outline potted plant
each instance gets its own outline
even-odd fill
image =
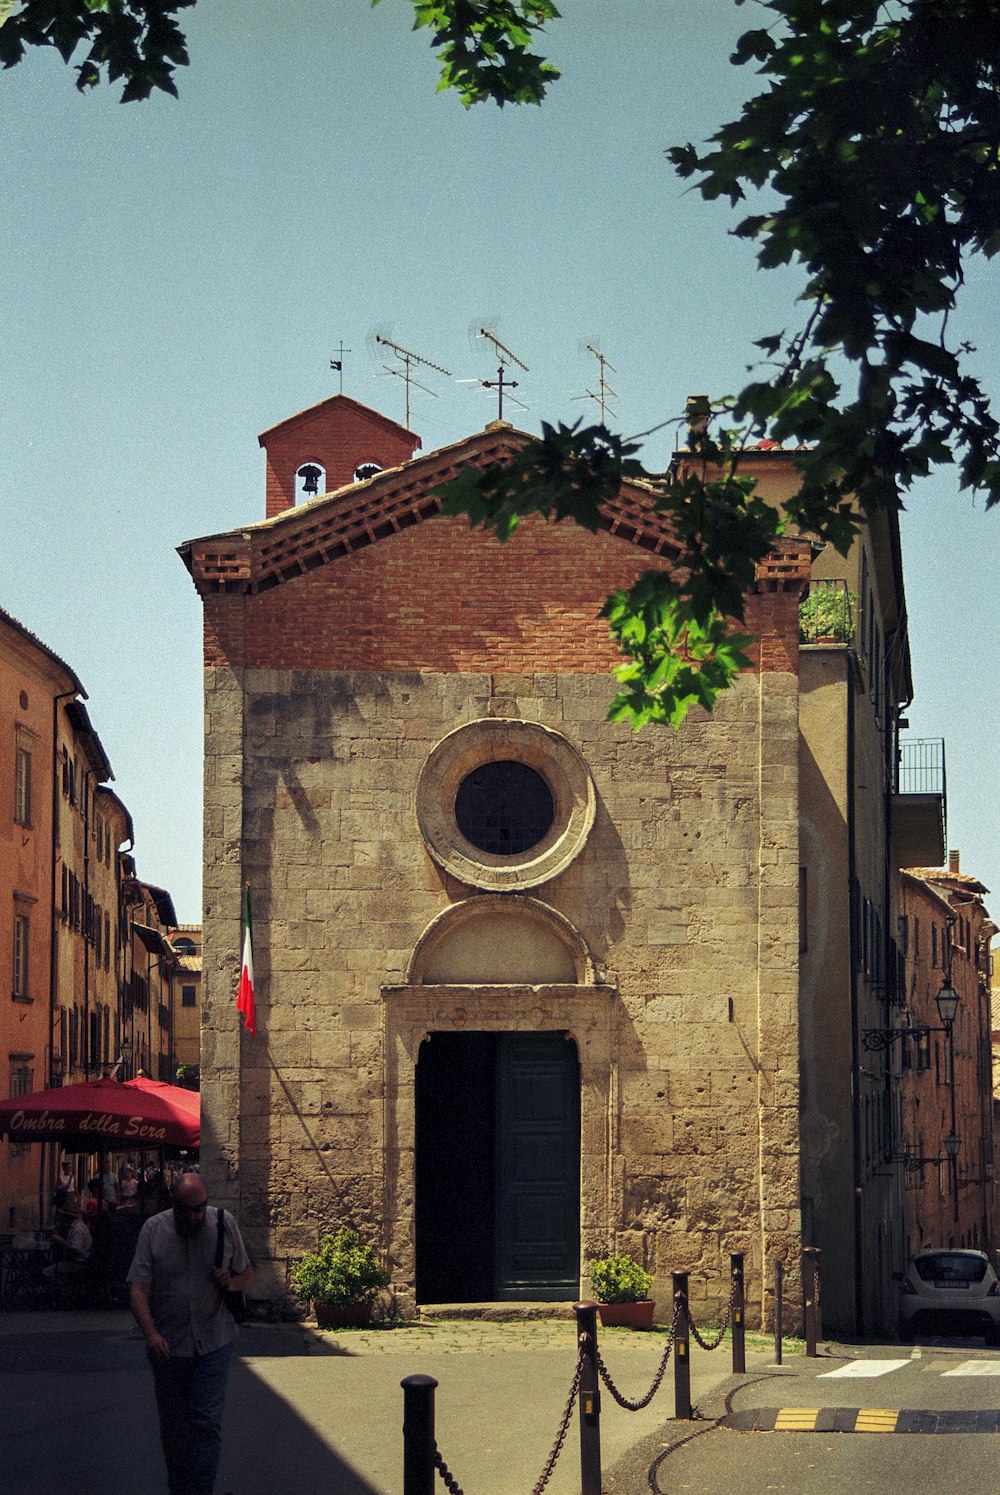
[[[855,594],[842,585],[833,587],[813,585],[800,604],[799,621],[800,641],[804,643],[829,642],[850,643],[853,636],[853,620],[857,599]]]
[[[374,1301],[390,1281],[373,1249],[362,1241],[357,1230],[342,1228],[323,1237],[316,1252],[306,1253],[292,1264],[290,1274],[295,1291],[312,1303],[319,1328],[361,1326],[370,1323]]]
[[[591,1261],[591,1283],[598,1301],[601,1324],[607,1327],[618,1326],[647,1329],[652,1325],[655,1303],[649,1296],[652,1280],[651,1276],[628,1255],[620,1254]]]

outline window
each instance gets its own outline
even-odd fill
[[[188,1008],[192,1008],[196,1006],[196,987],[193,985],[182,985],[181,990],[182,1007]]]
[[[106,910],[103,916],[104,930],[104,950],[103,959],[105,971],[109,970],[110,966],[111,933],[110,920],[110,915]]]
[[[417,820],[429,853],[445,871],[462,883],[496,892],[525,890],[558,876],[580,852],[593,826],[596,810],[596,791],[583,758],[565,737],[538,724],[513,719],[489,718],[464,725],[445,736],[431,752],[422,769],[417,789]]]
[[[31,777],[32,755],[27,747],[18,744],[16,751],[14,817],[16,823],[26,827],[31,826]]]
[[[9,1082],[10,1088],[9,1092],[12,1097],[31,1094],[33,1087],[33,1070],[32,1065],[33,1055],[10,1055]],[[29,1151],[30,1143],[12,1140],[10,1144],[10,1156],[21,1156]]]
[[[500,760],[483,763],[464,777],[458,789],[455,802],[455,817],[459,830],[475,848],[491,854],[517,856],[529,850],[543,840],[554,822],[554,806],[552,794],[542,775],[527,764],[514,760]]]
[[[15,999],[30,1002],[29,975],[30,919],[27,914],[15,913],[14,918],[13,985],[12,992]]]
[[[932,968],[938,967],[938,929],[936,923],[932,923],[931,928],[931,960]]]

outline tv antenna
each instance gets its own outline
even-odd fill
[[[504,377],[507,364],[513,364],[525,372],[530,371],[528,365],[503,344],[495,334],[481,326],[477,335],[491,343],[499,361],[496,380],[481,379],[467,382],[477,382],[486,390],[496,389],[498,393],[498,420],[503,421],[504,392],[518,387],[518,381]],[[526,411],[528,407],[518,400],[509,397],[513,403]]]
[[[343,391],[343,361],[344,355],[352,352],[350,348],[345,348],[341,340],[337,350],[337,357],[330,360],[330,369],[339,374],[339,388],[338,393],[342,395]]]
[[[601,351],[590,343],[585,343],[584,350],[593,355],[598,362],[599,370],[599,378],[597,392],[587,389],[584,395],[572,397],[576,400],[591,399],[599,406],[602,425],[606,422],[608,399],[617,399],[618,395],[606,379],[606,370],[618,372]]]
[[[387,337],[380,334],[375,334],[374,343],[379,347],[388,348],[402,364],[402,369],[383,364],[383,368],[386,373],[403,379],[405,387],[405,425],[409,430],[410,414],[410,391],[411,385],[436,398],[435,392],[415,380],[412,375],[413,368],[424,367],[435,371],[447,377],[451,377],[449,370],[399,345]]]

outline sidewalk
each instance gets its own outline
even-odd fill
[[[419,1323],[398,1329],[322,1333],[300,1324],[244,1325],[229,1395],[217,1495],[400,1495],[402,1487],[402,1377],[418,1371],[437,1378],[436,1428],[439,1450],[465,1495],[530,1495],[549,1454],[566,1404],[576,1365],[575,1324],[570,1314],[562,1318],[498,1323],[465,1320]],[[101,1495],[162,1495],[165,1490],[142,1340],[127,1313],[0,1314],[1,1438],[10,1479],[4,1495],[59,1495],[80,1489],[75,1474],[99,1448]],[[630,1414],[602,1392],[601,1438],[606,1489],[626,1493],[645,1491],[647,1464],[668,1439],[689,1433],[693,1424],[674,1422],[673,1362],[649,1408]],[[646,1394],[662,1357],[666,1335],[604,1329],[599,1340],[602,1357],[621,1391],[633,1401]],[[695,1404],[717,1403],[730,1379],[731,1353],[728,1341],[711,1355],[691,1345],[691,1389]],[[563,1451],[547,1489],[554,1495],[579,1495],[579,1419],[575,1408]],[[748,1372],[771,1363],[774,1350],[762,1342],[748,1346]]]

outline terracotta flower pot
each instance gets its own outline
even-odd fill
[[[371,1323],[372,1307],[371,1302],[338,1304],[317,1300],[313,1304],[318,1326],[324,1328],[364,1327]]]
[[[610,1304],[599,1304],[599,1314],[602,1325],[606,1327],[626,1327],[647,1330],[652,1327],[655,1306],[654,1299]]]

